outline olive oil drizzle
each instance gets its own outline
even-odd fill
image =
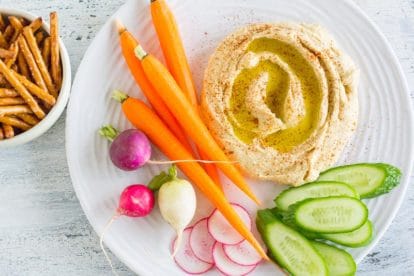
[[[265,72],[268,74],[268,80],[266,88],[266,97],[265,102],[268,108],[280,119],[284,122],[285,118],[284,103],[289,91],[289,75],[278,65],[268,60],[262,60],[255,67],[242,69],[233,84],[228,115],[229,120],[237,137],[246,144],[251,144],[254,138],[258,138],[264,146],[272,147],[281,152],[289,152],[296,146],[306,141],[315,129],[319,114],[322,95],[321,86],[314,70],[308,60],[303,56],[301,52],[291,45],[280,40],[267,38],[259,38],[252,41],[246,50],[254,53],[269,52],[273,53],[279,57],[281,61],[287,64],[292,72],[300,82],[301,92],[303,99],[305,112],[296,125],[273,133],[265,137],[259,137],[258,132],[258,119],[252,115],[246,105],[246,96],[249,89],[253,82]]]

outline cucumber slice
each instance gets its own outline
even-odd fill
[[[371,198],[387,193],[399,184],[401,176],[401,171],[397,168],[391,165],[383,163],[363,163],[357,164],[336,167],[328,170],[322,173],[318,179],[318,181],[338,181],[346,183],[353,187],[359,194],[361,198]]]
[[[323,258],[327,266],[328,270],[330,276],[348,276],[355,275],[356,269],[356,264],[352,256],[347,252],[341,249],[328,245],[324,243],[312,241],[311,244],[319,253]]]
[[[368,215],[368,208],[359,200],[354,198],[338,196],[319,198],[311,199],[307,199],[291,206],[288,210],[286,220],[292,220],[296,225],[305,230],[318,233],[340,233],[353,231],[360,227],[366,222]]]
[[[344,246],[351,247],[361,247],[369,244],[372,239],[373,235],[373,225],[371,221],[367,220],[365,224],[364,224],[359,228],[351,232],[346,233],[328,234],[320,234],[319,237],[323,239],[331,241]]]
[[[357,193],[353,188],[346,184],[341,182],[329,181],[323,181],[319,182],[314,182],[305,184],[299,187],[293,187],[286,190],[281,193],[274,201],[279,209],[283,211],[287,211],[290,205],[294,204],[305,199],[312,198],[316,198],[334,196],[346,196],[355,198],[359,199],[359,195]]]
[[[326,265],[321,256],[306,238],[291,228],[285,225],[272,214],[271,210],[260,210],[257,214],[256,224],[262,238],[269,250],[269,255],[274,261],[294,275],[328,275],[328,271]]]

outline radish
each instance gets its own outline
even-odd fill
[[[237,276],[242,275],[246,275],[251,272],[255,269],[257,265],[244,266],[237,264],[229,259],[226,255],[223,248],[223,244],[216,242],[213,248],[213,256],[215,264],[218,270],[224,274],[227,275]]]
[[[178,266],[184,271],[189,274],[201,274],[206,272],[211,269],[214,265],[210,263],[205,262],[196,257],[190,246],[190,239],[191,233],[193,229],[192,227],[186,228],[183,232],[182,237],[183,245],[178,249],[177,254],[173,257]],[[173,243],[173,249],[178,248],[177,239]]]
[[[208,230],[209,232],[215,240],[221,243],[226,244],[232,245],[237,244],[243,241],[244,239],[227,221],[224,217],[217,208],[212,214],[208,220]],[[248,213],[244,208],[237,204],[231,204],[233,208],[248,228],[251,229],[251,221],[250,217]]]
[[[110,156],[111,160],[115,166],[122,170],[129,171],[135,170],[143,166],[150,159],[151,155],[151,147],[149,141],[145,135],[141,131],[134,129],[125,130],[121,134],[116,129],[109,125],[101,128],[99,132],[103,136],[112,142],[110,149]]]
[[[190,244],[191,248],[196,256],[200,259],[208,263],[214,263],[213,257],[212,255],[213,247],[216,241],[214,239],[208,231],[207,222],[208,218],[203,218],[196,223],[193,227],[190,237]]]
[[[153,191],[144,185],[140,184],[135,184],[129,186],[125,188],[121,194],[118,207],[115,214],[111,218],[106,225],[100,237],[100,245],[103,252],[114,273],[117,274],[107,253],[103,245],[104,236],[106,232],[115,220],[121,216],[136,217],[143,217],[149,214],[152,210],[154,206],[155,201]]]
[[[260,255],[258,255],[254,248],[245,240],[240,243],[235,245],[223,245],[223,248],[226,255],[229,259],[238,264],[241,265],[247,266],[252,265],[257,265],[261,260],[262,259]]]
[[[215,163],[227,163],[225,164],[237,163],[232,161],[222,161],[200,160],[184,160],[160,161],[150,160],[151,154],[151,148],[150,143],[145,134],[138,130],[134,129],[125,130],[121,133],[111,125],[100,127],[99,134],[106,138],[112,143],[110,147],[110,156],[111,160],[115,166],[122,170],[129,171],[135,170],[141,167],[146,163],[153,164],[170,164],[186,162]]]
[[[177,178],[177,171],[175,166],[172,166],[169,171],[171,179],[167,179],[165,183],[161,183],[161,186],[158,192],[158,203],[162,217],[168,222],[177,233],[176,247],[174,247],[172,256],[175,255],[180,246],[183,231],[186,228],[193,218],[196,210],[196,195],[193,186],[188,181]]]

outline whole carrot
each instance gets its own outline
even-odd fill
[[[193,82],[185,52],[176,22],[173,14],[164,0],[151,0],[151,8],[152,20],[159,39],[160,44],[169,70],[176,81],[186,95],[193,106],[197,106],[197,99]]]
[[[215,141],[199,116],[197,110],[193,107],[169,72],[160,61],[153,56],[146,53],[139,44],[134,51],[136,55],[141,61],[142,67],[147,77],[157,91],[164,91],[159,94],[179,122],[186,133],[203,152],[212,160],[225,161],[230,161]],[[217,164],[218,167],[249,197],[259,205],[260,202],[248,186],[240,172],[232,165],[225,164]]]
[[[123,96],[118,93],[114,98],[122,103],[122,110],[129,121],[137,128],[146,134],[149,138],[166,156],[172,160],[195,160],[192,155],[180,142],[175,136],[154,112],[142,101],[125,96]],[[181,170],[199,189],[223,215],[227,220],[257,251],[264,259],[269,260],[266,254],[251,232],[248,229],[231,206],[227,201],[223,193],[215,184],[206,173],[202,167],[196,162],[192,163],[178,163],[177,165]]]
[[[184,132],[160,96],[156,92],[146,76],[139,61],[136,58],[134,54],[134,50],[138,43],[134,38],[119,21],[115,21],[117,25],[122,53],[131,73],[147,99],[155,111],[179,140],[188,150],[192,150]]]
[[[185,94],[192,105],[198,110],[197,96],[191,72],[177,25],[173,14],[164,0],[151,0],[151,12],[154,26],[158,36],[159,40],[166,62],[171,73],[179,86]],[[214,182],[221,186],[216,166],[213,164],[203,164],[204,168]],[[197,148],[201,159],[208,159],[207,155]]]

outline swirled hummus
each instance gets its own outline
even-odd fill
[[[260,24],[250,25],[235,32],[222,41],[210,59],[204,78],[202,98],[202,108],[203,116],[212,134],[231,158],[239,162],[241,168],[252,177],[265,180],[272,180],[282,184],[298,185],[316,179],[321,171],[333,165],[337,160],[356,128],[358,115],[358,105],[357,90],[359,72],[352,60],[339,49],[331,36],[323,29],[316,25],[281,23],[279,24]]]

